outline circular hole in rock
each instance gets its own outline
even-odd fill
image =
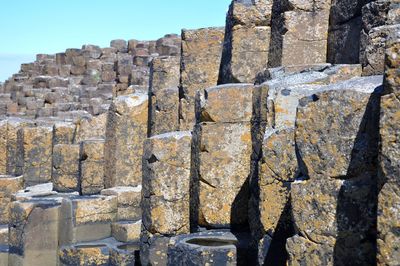
[[[222,246],[233,245],[237,242],[233,240],[227,240],[215,238],[193,238],[195,239],[190,239],[185,242],[187,243],[202,246],[206,246],[215,247]]]

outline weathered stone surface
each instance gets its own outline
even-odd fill
[[[51,180],[52,164],[52,145],[53,133],[51,127],[26,127],[18,130],[18,152],[23,155],[20,161],[20,165],[23,170],[25,186],[33,185],[47,182]]]
[[[80,180],[79,187],[81,195],[87,195],[98,194],[104,187],[104,178],[105,174],[104,163],[104,146],[105,142],[104,139],[92,139],[81,142],[80,149]]]
[[[198,183],[199,189],[199,223],[202,226],[215,227],[228,227],[246,222],[247,218],[247,208],[248,186],[247,180],[250,173],[250,162],[252,142],[251,141],[251,127],[249,122],[242,122],[240,123],[203,123],[196,125],[194,136],[195,146],[194,155],[196,174],[194,182]]]
[[[8,124],[7,120],[2,120],[0,123],[0,173],[2,174],[6,174],[7,172],[7,149],[8,129]]]
[[[320,176],[338,178],[356,176],[364,171],[370,170],[373,165],[373,159],[376,153],[375,141],[376,136],[370,133],[378,120],[376,113],[379,102],[379,92],[382,81],[381,75],[365,78],[358,78],[326,87],[328,91],[315,94],[309,102],[303,102],[298,110],[296,126],[296,143],[303,162],[301,172],[314,179]]]
[[[287,240],[286,248],[289,255],[288,265],[292,266],[299,265],[334,265],[333,254],[333,249],[331,246],[324,244],[318,244],[307,239],[303,237],[297,235]]]
[[[105,138],[106,132],[107,114],[105,113],[100,115],[89,118],[88,119],[84,118],[80,119],[77,124],[75,139],[75,142],[78,143],[84,140],[95,138]]]
[[[397,185],[394,181],[386,183],[382,188],[379,195],[378,208],[378,217],[377,222],[378,236],[377,243],[378,251],[377,258],[378,264],[385,265],[396,265],[400,259],[400,255],[399,251],[400,247],[399,236],[395,233],[398,227],[399,229],[400,213],[400,186],[397,179]]]
[[[41,198],[49,196],[52,196],[57,194],[57,192],[53,191],[53,183],[44,183],[46,184],[41,184],[28,187],[26,187],[23,189],[12,195],[12,201],[26,201],[31,200],[34,198]]]
[[[182,55],[181,59],[180,106],[180,130],[191,130],[195,123],[194,106],[195,91],[217,85],[218,79],[218,72],[220,65],[222,53],[224,34],[224,28],[203,28],[205,29],[191,30],[182,30]]]
[[[76,196],[71,198],[70,208],[65,211],[71,212],[72,223],[67,223],[67,227],[63,232],[63,240],[65,244],[77,243],[83,241],[91,241],[109,237],[111,236],[111,223],[116,220],[117,210],[117,202],[116,197],[110,196],[86,196],[80,197]]]
[[[396,25],[381,26],[372,28],[369,32],[363,32],[361,36],[360,60],[363,66],[363,75],[376,75],[383,74],[384,70],[385,46],[387,40],[391,33],[400,31],[400,24]]]
[[[76,127],[74,123],[59,122],[55,124],[53,128],[53,145],[62,144],[70,144],[74,143]]]
[[[289,11],[284,13],[285,26],[287,31],[283,37],[282,52],[282,65],[297,65],[315,63],[322,63],[326,62],[327,44],[327,37],[329,17],[329,11],[325,9],[318,11],[311,12],[297,11]],[[308,25],[305,28],[304,25]]]
[[[22,175],[23,173],[22,155],[19,151],[18,146],[20,144],[18,141],[18,131],[22,128],[27,126],[31,124],[31,121],[15,118],[9,118],[7,125],[7,142],[6,153],[7,155],[6,160],[7,174],[12,175]]]
[[[327,37],[329,21],[329,15],[330,1],[321,1],[310,3],[306,1],[290,1],[286,2],[275,2],[272,8],[271,35],[271,40],[269,56],[269,65],[273,67],[292,65],[298,65],[318,63],[325,63],[327,51]]]
[[[126,53],[128,48],[127,43],[126,41],[121,39],[116,39],[118,40],[112,40],[110,43],[110,47],[115,48],[116,48],[118,52],[125,53]]]
[[[101,193],[102,195],[111,196],[117,196],[117,202],[118,209],[117,220],[119,221],[136,220],[141,219],[141,209],[140,205],[141,199],[142,186],[141,185],[137,187],[116,187],[102,190]]]
[[[77,225],[98,222],[111,222],[115,220],[116,216],[117,202],[116,197],[110,196],[88,196],[84,197],[77,197],[72,199],[74,210],[73,208],[74,221]]]
[[[376,176],[366,173],[354,179],[346,180],[331,179],[327,177],[320,180],[309,180],[292,184],[292,208],[293,216],[296,226],[302,234],[315,243],[323,243],[331,247],[334,251],[332,260],[336,263],[345,264],[350,262],[356,264],[369,264],[374,262],[376,258],[373,251],[375,248],[375,239],[370,239],[370,235],[374,233],[374,226],[376,222]]]
[[[105,154],[105,184],[107,188],[117,186],[136,186],[141,185],[142,175],[141,167],[143,150],[143,142],[146,138],[147,134],[148,102],[148,96],[144,94],[135,94],[127,96],[120,96],[115,99],[110,107],[107,122],[105,150],[107,151]]]
[[[57,255],[60,212],[60,204],[55,201],[47,200],[32,200],[34,201],[23,202],[17,201],[12,203],[10,207],[10,217],[9,238],[10,252],[9,263],[12,265],[57,265],[58,260]]]
[[[167,265],[168,259],[167,255],[168,253],[170,237],[167,237],[158,235],[154,235],[145,230],[141,232],[140,247],[140,260],[142,265]]]
[[[205,89],[203,98],[199,95],[196,100],[196,114],[198,122],[227,122],[231,123],[240,122],[250,122],[252,118],[253,97],[256,97],[257,90],[261,89],[250,84],[243,84],[237,85],[233,84],[229,84]]]
[[[153,136],[179,130],[179,91],[178,86],[174,88],[169,88],[161,90],[157,92],[156,96],[152,96],[151,101],[151,109],[149,115],[151,115],[150,126],[150,135],[148,136]]]
[[[150,71],[149,104],[149,136],[157,135],[178,130],[179,128],[179,92],[180,62],[180,57],[159,57],[152,60]]]
[[[307,250],[312,253],[307,255],[308,259],[324,261],[329,254],[333,257],[327,260],[338,264],[369,264],[375,261],[374,251],[375,245],[374,240],[370,236],[374,234],[376,219],[377,194],[378,186],[376,177],[379,134],[377,130],[379,119],[379,105],[382,79],[380,75],[366,78],[358,78],[328,86],[323,91],[302,100],[298,109],[296,124],[296,138],[297,156],[302,176],[291,185],[292,211],[296,227],[302,235],[315,243],[316,247],[310,247],[309,243],[296,244],[295,249]],[[301,259],[291,257],[295,261]]]
[[[343,64],[348,63],[352,64],[359,63],[360,35],[362,28],[362,22],[361,11],[363,6],[372,1],[368,0],[361,0],[357,1],[349,0],[333,0],[331,4],[330,17],[328,44],[328,62],[336,64]]]
[[[64,192],[78,191],[79,165],[79,151],[80,153],[79,145],[60,144],[53,146],[53,162],[52,181],[54,185],[54,189],[57,191]]]
[[[260,220],[262,227],[264,235],[267,231],[272,236],[276,228],[279,221],[289,200],[290,184],[296,177],[298,170],[294,138],[294,129],[277,130],[271,134],[264,137],[262,149],[262,158],[259,165],[258,181],[259,191],[259,206]],[[254,220],[258,217],[252,217]]]
[[[67,246],[60,249],[58,253],[59,258],[62,265],[76,265],[85,266],[92,265],[105,266],[109,265],[109,247],[104,244],[78,244],[71,246]]]
[[[143,165],[143,192],[142,197],[143,225],[145,229],[152,234],[170,235],[188,233],[189,231],[190,208],[189,204],[190,188],[190,164],[191,132],[172,132],[161,135],[158,135],[146,140],[144,148]]]
[[[16,177],[0,175],[0,224],[8,224],[9,220],[9,208],[12,198],[12,194],[23,188],[23,178],[22,176]]]
[[[271,33],[270,26],[270,22],[272,5],[272,1],[257,1],[250,4],[239,1],[233,1],[228,12],[223,54],[221,68],[219,83],[226,83],[239,82],[244,83],[248,82],[253,83],[255,77],[254,73],[260,72],[268,63],[269,42]]]
[[[394,31],[389,35],[386,43],[385,60],[384,88],[385,93],[390,93],[394,92],[398,97],[400,94],[400,59],[399,55],[400,45],[400,31]],[[399,14],[400,12],[400,6],[399,8]]]
[[[135,222],[128,222],[126,221],[113,223],[111,227],[112,229],[112,236],[117,240],[123,242],[128,242],[139,241],[140,237],[141,229],[142,222],[139,220]]]
[[[379,182],[385,183],[380,191],[378,198],[378,209],[377,228],[378,232],[377,243],[378,250],[377,255],[377,260],[379,264],[386,265],[394,265],[398,263],[400,259],[399,235],[394,232],[399,228],[400,214],[400,181],[399,177],[400,173],[400,145],[399,136],[400,102],[398,96],[400,83],[395,74],[399,69],[399,41],[397,38],[397,42],[388,42],[386,54],[386,72],[385,91],[393,92],[382,97],[381,102],[380,131],[381,144]]]

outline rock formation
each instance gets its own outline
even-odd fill
[[[0,85],[0,265],[314,265],[400,265],[400,60],[400,3],[396,0],[233,0],[226,15],[226,28],[183,29],[181,36],[170,34],[156,41],[113,40],[106,49],[91,44],[53,55],[38,54],[35,62],[21,65],[21,71]]]

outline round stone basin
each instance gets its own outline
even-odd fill
[[[140,248],[138,244],[124,244],[117,246],[118,249],[126,251],[135,251],[140,250]]]
[[[235,245],[236,243],[236,241],[232,240],[228,240],[216,238],[193,238],[188,240],[187,239],[186,243],[196,245],[210,247],[218,247],[231,245]]]

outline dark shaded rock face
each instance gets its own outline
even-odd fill
[[[182,30],[182,35],[169,34],[155,41],[113,40],[106,49],[90,44],[53,55],[39,54],[35,62],[21,65],[21,71],[0,85],[0,265],[20,266],[63,265],[322,265],[400,265],[400,2],[393,0],[233,0],[227,13],[225,26]]]

